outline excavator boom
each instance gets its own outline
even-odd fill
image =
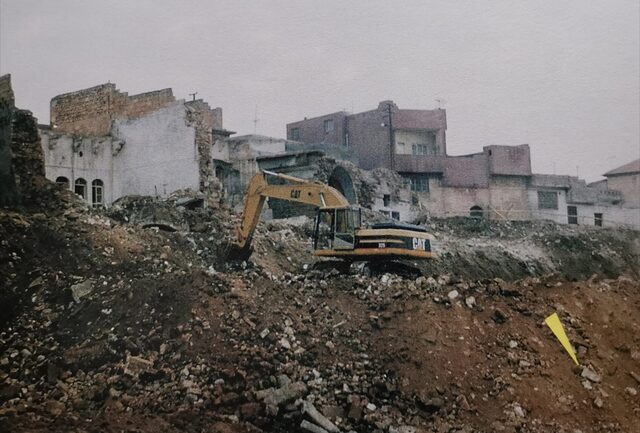
[[[254,231],[259,221],[263,206],[266,198],[273,198],[315,206],[319,208],[334,207],[346,207],[350,205],[345,197],[337,190],[327,185],[318,182],[314,182],[282,174],[265,171],[261,171],[252,178],[248,187],[244,210],[240,224],[236,228],[236,242],[230,255],[233,259],[246,259],[251,253],[251,243]],[[268,184],[267,176],[274,177],[290,183],[288,184]]]

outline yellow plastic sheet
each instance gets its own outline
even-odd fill
[[[545,319],[545,322],[552,331],[572,359],[576,365],[579,365],[575,352],[566,334],[562,324],[556,312]]]

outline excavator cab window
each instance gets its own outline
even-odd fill
[[[335,209],[322,209],[318,211],[318,215],[316,223],[315,249],[333,249],[337,250],[344,249],[353,249],[355,242],[355,229],[361,227],[361,214],[359,209],[355,208],[349,208]]]
[[[318,250],[319,249],[323,250],[332,249],[333,243],[334,210],[330,209],[328,210],[319,210],[317,215],[314,242],[314,249]]]

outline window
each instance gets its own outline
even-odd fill
[[[577,225],[578,223],[578,218],[577,207],[575,206],[568,206],[567,208],[568,220],[568,224],[573,224]]]
[[[300,132],[299,128],[292,128],[290,131],[290,139],[293,140],[299,140],[300,138]]]
[[[601,213],[594,213],[594,225],[597,226],[602,227],[603,225],[603,214]]]
[[[424,175],[415,175],[408,178],[409,179],[411,191],[416,192],[429,192],[429,186],[428,177]]]
[[[400,216],[399,212],[395,211],[394,211],[391,213],[392,219],[396,220],[400,220]]]
[[[65,189],[68,189],[69,187],[69,179],[63,176],[59,176],[61,177],[57,177],[55,183]]]
[[[390,194],[384,194],[383,199],[383,203],[384,207],[388,207],[390,205],[390,201],[391,199]]]
[[[83,178],[79,178],[75,181],[74,192],[77,194],[86,199],[87,193],[86,195],[87,183]]]
[[[326,133],[330,132],[334,130],[334,124],[333,119],[328,119],[324,121],[324,130]]]
[[[103,195],[104,189],[103,181],[99,179],[95,179],[92,183],[92,205],[95,207],[101,207],[104,203],[104,199]]]
[[[429,148],[432,147],[426,144],[413,144],[412,147],[412,154],[415,155],[430,155]]]
[[[483,218],[483,210],[479,205],[478,207],[477,205],[470,208],[470,216],[473,218],[479,219]]]
[[[558,209],[558,193],[554,191],[538,191],[538,209]]]

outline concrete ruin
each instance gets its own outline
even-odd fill
[[[11,85],[11,75],[5,75],[0,78],[0,205],[4,206],[17,204],[30,205],[36,201],[46,184],[43,154],[37,127],[37,121],[30,111],[18,109],[14,105],[14,96]]]
[[[13,168],[11,147],[12,125],[12,119],[14,108],[14,97],[11,85],[11,79],[10,75],[4,75],[0,77],[0,205],[7,205],[16,202],[18,198]]]
[[[93,206],[109,205],[118,198],[129,195],[165,196],[179,189],[191,189],[205,192],[209,206],[219,206],[223,198],[222,186],[216,177],[212,154],[212,148],[216,142],[232,134],[222,128],[222,108],[212,108],[202,100],[185,101],[175,99],[170,88],[131,96],[116,89],[116,84],[108,83],[86,89],[57,96],[51,100],[51,124],[39,126],[45,157],[47,178],[74,191]]]

